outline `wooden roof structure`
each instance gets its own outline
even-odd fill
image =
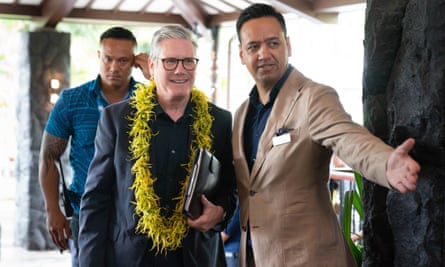
[[[187,25],[197,33],[229,21],[235,21],[241,10],[253,3],[259,2],[270,4],[284,13],[292,13],[322,22],[330,20],[340,12],[347,9],[365,5],[366,0],[270,0],[262,1],[240,0],[0,0],[0,18],[15,18],[28,19],[41,22],[43,27],[55,28],[58,23],[64,20],[75,21],[85,21],[92,23],[103,21],[119,21],[133,23],[143,23],[180,24]]]
[[[214,44],[219,42],[218,38],[219,26],[225,23],[233,23],[243,9],[254,3],[264,3],[272,5],[284,14],[291,14],[306,18],[321,23],[335,23],[340,12],[357,9],[363,9],[366,5],[366,0],[263,0],[259,1],[245,0],[0,0],[0,19],[12,19],[31,20],[40,24],[42,28],[56,29],[59,22],[86,23],[96,24],[103,23],[118,23],[131,25],[178,24],[186,26],[193,30],[196,35],[210,37]],[[216,88],[216,57],[212,57],[212,62],[211,88]],[[212,45],[212,54],[216,54],[218,49],[216,45]],[[216,99],[214,94],[211,99]]]

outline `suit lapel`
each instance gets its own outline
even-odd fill
[[[301,90],[303,83],[303,77],[301,73],[294,69],[291,73],[286,81],[283,85],[276,99],[262,135],[259,142],[256,159],[251,172],[251,182],[255,179],[263,164],[268,152],[273,148],[272,141],[278,130],[279,129],[286,125],[287,120],[292,116],[296,116],[292,112],[301,94]],[[244,119],[246,114],[244,114]]]
[[[233,141],[234,154],[241,158],[240,162],[242,162],[243,177],[249,177],[249,173],[246,156],[244,149],[244,131],[245,121],[249,105],[249,100],[246,100],[238,109],[236,113],[234,124],[233,135]]]

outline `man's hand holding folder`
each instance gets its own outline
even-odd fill
[[[184,198],[184,205],[183,209],[186,215],[192,219],[195,219],[201,215],[203,210],[203,205],[201,201],[201,195],[205,195],[207,199],[212,199],[212,197],[215,193],[220,177],[221,166],[219,161],[215,156],[205,149],[199,149],[195,158]]]

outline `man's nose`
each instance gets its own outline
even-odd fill
[[[261,45],[258,51],[258,55],[260,59],[262,59],[270,57],[270,50],[267,45],[263,44],[264,45]]]
[[[109,67],[110,65],[110,69],[114,70],[116,69],[120,69],[121,65],[120,67],[120,63],[119,60],[114,59],[112,60],[111,61]]]
[[[186,71],[183,65],[184,64],[183,61],[178,61],[178,63],[174,71],[176,73],[181,73]]]

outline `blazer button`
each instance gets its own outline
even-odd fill
[[[255,191],[251,190],[249,192],[249,196],[253,196],[257,193]]]

